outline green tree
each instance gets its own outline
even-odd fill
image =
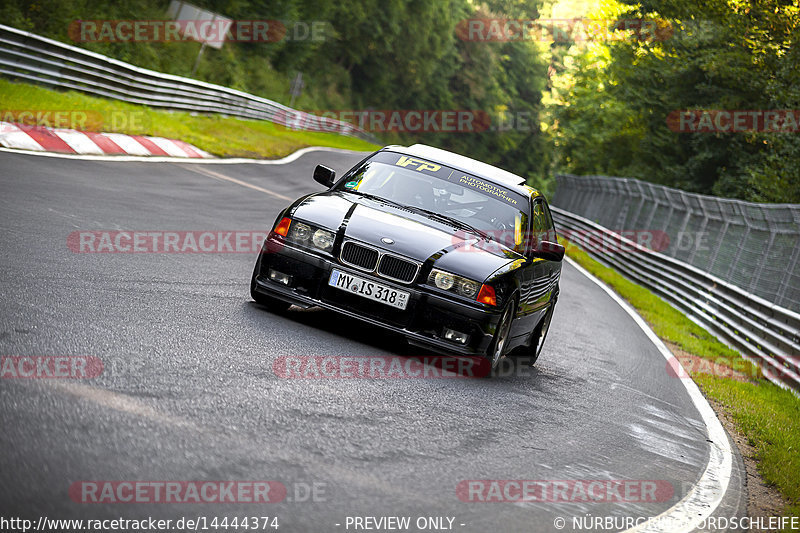
[[[608,61],[598,65],[579,57],[575,64],[574,83],[567,98],[554,110],[557,126],[554,141],[558,169],[572,172],[609,174],[636,177],[688,190],[758,201],[800,202],[800,166],[796,157],[800,151],[797,133],[743,132],[675,132],[666,125],[669,114],[691,109],[762,110],[798,108],[797,40],[800,35],[800,7],[786,0],[743,2],[732,0],[711,0],[701,3],[688,0],[653,0],[642,3],[624,0],[626,7],[619,19],[662,19],[672,30],[653,40],[627,40],[606,45]],[[615,129],[609,122],[619,122]]]

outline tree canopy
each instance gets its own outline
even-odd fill
[[[481,112],[491,119],[490,127],[474,132],[375,132],[386,142],[424,142],[457,151],[519,173],[549,193],[554,173],[601,174],[640,178],[696,192],[767,202],[800,202],[800,144],[798,132],[742,131],[675,131],[675,114],[687,110],[800,110],[800,42],[800,9],[794,0],[582,0],[491,0],[479,3],[469,0],[353,0],[345,3],[322,0],[192,0],[198,6],[237,20],[280,20],[291,31],[278,42],[239,42],[205,50],[195,77],[288,103],[291,78],[302,71],[306,88],[294,105],[308,111],[345,110],[465,110]],[[91,1],[85,0],[7,0],[0,8],[0,18],[7,24],[73,44],[68,29],[75,20],[165,20],[168,0]],[[605,36],[557,37],[540,31],[529,39],[470,40],[464,37],[465,22],[476,19],[533,21],[558,17],[568,5],[575,16],[600,18],[606,26]],[[90,42],[77,45],[144,67],[188,77],[200,47],[197,42]],[[325,23],[324,39],[294,39],[292,24]],[[611,31],[633,21],[658,21],[658,31],[647,35],[634,30]]]

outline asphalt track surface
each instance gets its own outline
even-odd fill
[[[251,302],[247,288],[256,254],[80,254],[67,247],[70,232],[88,230],[266,230],[289,199],[320,188],[310,177],[315,164],[324,163],[342,173],[364,155],[313,151],[286,165],[197,165],[173,163],[85,161],[0,152],[1,291],[0,354],[8,356],[97,356],[106,371],[95,379],[0,379],[0,510],[3,516],[78,518],[278,517],[281,531],[347,531],[347,517],[410,516],[413,527],[417,517],[452,517],[454,531],[556,531],[554,519],[578,516],[656,516],[680,500],[700,477],[709,459],[706,427],[680,380],[667,373],[664,357],[624,310],[599,287],[569,264],[564,265],[559,303],[542,356],[534,369],[513,368],[492,379],[284,379],[273,373],[273,362],[282,355],[403,356],[420,354],[397,337],[328,311],[292,309],[278,316]],[[288,488],[288,499],[275,504],[221,504],[77,503],[69,497],[69,486],[80,480],[276,480]],[[665,502],[553,502],[499,503],[463,502],[455,492],[460,481],[473,480],[662,480],[675,490]],[[305,487],[317,483],[317,501],[300,501]],[[730,491],[741,504],[741,479],[733,479]]]

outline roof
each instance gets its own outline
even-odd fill
[[[525,196],[539,196],[539,192],[525,185],[525,178],[475,159],[438,148],[422,144],[415,144],[409,147],[394,145],[385,147],[384,149],[393,151],[443,164],[448,166],[471,174],[510,188],[516,192]]]

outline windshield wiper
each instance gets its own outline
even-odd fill
[[[412,206],[411,209],[418,211],[432,218],[474,233],[479,235],[486,240],[493,240],[491,236],[484,232],[465,222],[455,218],[436,212],[426,209]]]
[[[357,191],[347,191],[349,192],[353,192],[361,196],[381,202],[383,202],[400,208],[409,209],[413,210],[414,208],[390,199],[368,193]]]

